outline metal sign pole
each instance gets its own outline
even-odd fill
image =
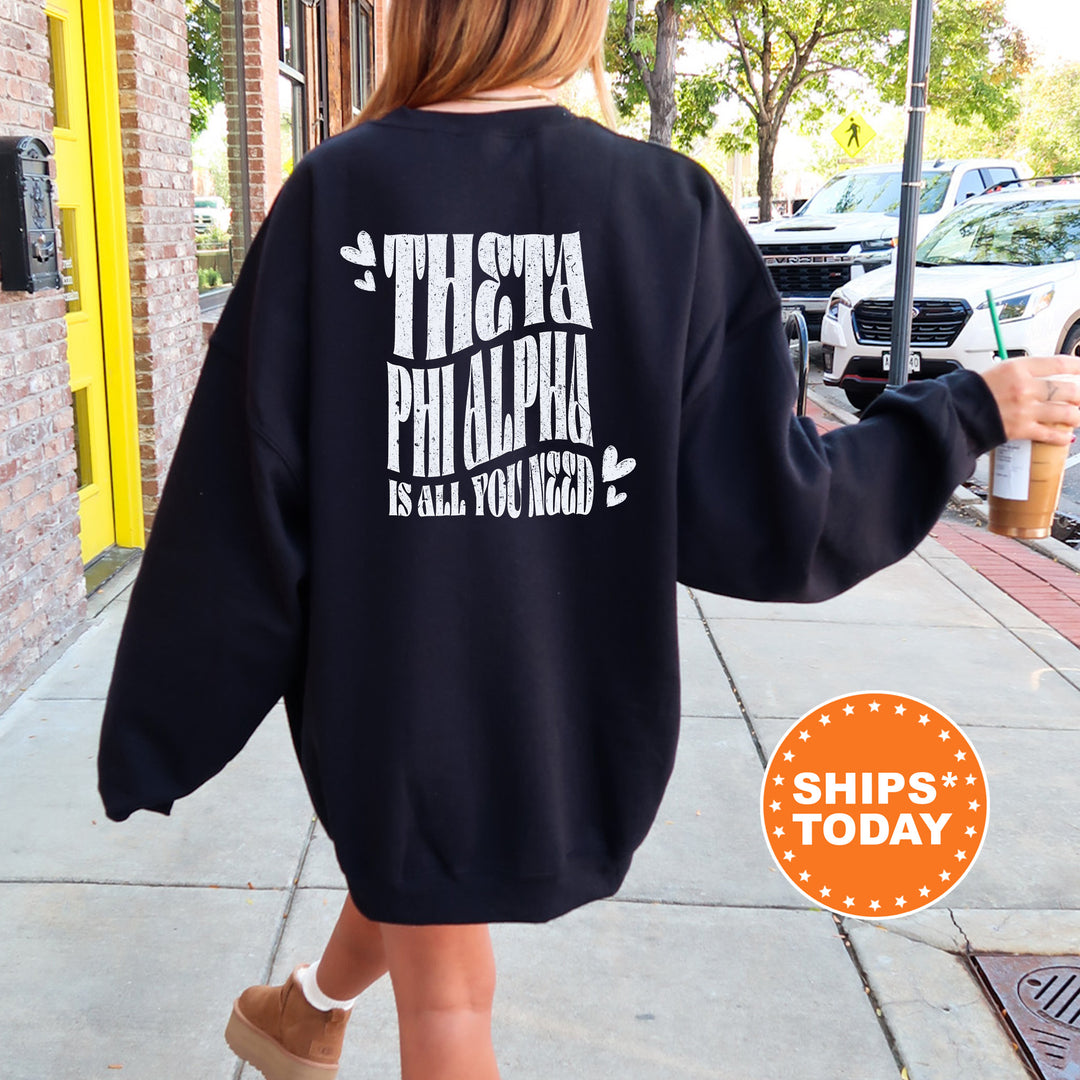
[[[896,280],[893,312],[889,387],[902,387],[907,381],[913,311],[916,238],[922,188],[922,163],[933,10],[931,0],[912,0],[908,81],[908,127],[903,166],[900,213],[900,227],[896,265]]]

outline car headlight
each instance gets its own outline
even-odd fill
[[[897,239],[881,239],[860,242],[859,247],[860,254],[856,258],[857,263],[866,264],[883,264],[889,262],[897,245]]]
[[[886,239],[864,241],[859,244],[862,253],[889,252],[897,246],[898,241],[894,238]]]
[[[999,321],[1004,322],[1016,321],[1035,317],[1049,306],[1055,294],[1055,285],[1049,285],[1023,293],[995,299]],[[979,306],[979,310],[988,309],[990,304],[984,300]]]
[[[835,321],[838,320],[841,307],[852,308],[852,302],[843,296],[838,294],[830,298],[825,317]]]

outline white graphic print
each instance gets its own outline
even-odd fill
[[[363,292],[375,292],[378,271],[394,291],[393,360],[387,360],[387,459],[390,516],[534,517],[590,514],[595,506],[596,472],[588,378],[587,331],[592,329],[579,234],[397,234],[384,236],[381,265],[370,233],[360,230],[354,244],[340,247],[342,259],[365,270],[352,284]],[[600,462],[600,479],[607,486],[604,508],[616,507],[628,498],[614,487],[637,467],[634,457],[620,458],[615,446],[606,446]]]
[[[344,246],[340,249],[340,253],[347,261],[361,266],[372,267],[376,265],[374,246],[370,237],[366,231],[362,231],[357,235],[357,247]],[[366,291],[374,291],[375,283],[373,274],[369,268],[361,279],[354,280],[354,286]]]
[[[602,481],[610,485],[607,489],[606,503],[609,508],[619,504],[625,500],[627,496],[625,492],[617,492],[614,486],[614,482],[623,478],[630,474],[636,466],[635,458],[618,459],[618,455],[615,447],[609,445],[604,452],[602,463]]]

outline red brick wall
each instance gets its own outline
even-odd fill
[[[65,303],[59,291],[36,293],[0,292],[0,703],[19,688],[23,679],[81,623],[85,613],[85,594],[79,545],[72,406],[65,343]],[[34,135],[52,145],[51,93],[48,77],[46,17],[43,8],[34,3],[0,0],[0,135]]]
[[[373,0],[374,32],[375,75],[376,83],[381,77],[386,67],[386,41],[385,36],[386,0]]]
[[[183,0],[115,0],[115,14],[124,172],[126,193],[143,504],[146,523],[149,528],[203,357],[197,286],[186,33]]]

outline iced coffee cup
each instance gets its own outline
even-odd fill
[[[989,511],[989,530],[997,534],[1019,538],[1044,538],[1050,535],[1063,484],[1064,470],[1070,447],[1029,441],[1010,441],[991,451]],[[1047,376],[1047,381],[1075,382],[1076,376]]]

